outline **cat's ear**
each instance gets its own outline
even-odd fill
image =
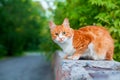
[[[51,30],[56,27],[55,23],[52,21],[49,22],[49,27]]]
[[[62,25],[66,27],[70,27],[69,24],[69,20],[66,18],[65,18]]]

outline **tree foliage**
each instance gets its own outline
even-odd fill
[[[42,8],[40,4],[35,2],[32,2],[32,0],[0,0],[0,56],[10,56],[17,55],[21,54],[22,51],[27,50],[38,49],[41,42],[40,37],[40,33],[42,29],[42,28],[45,24],[46,20],[44,13],[45,15],[45,11]]]
[[[120,61],[120,0],[66,0],[65,2],[61,2],[57,1],[55,3],[57,7],[55,11],[53,12],[54,14],[54,20],[56,23],[57,24],[61,24],[64,18],[66,17],[70,20],[70,24],[72,28],[77,29],[80,27],[87,25],[98,25],[106,27],[110,32],[113,38],[114,38],[115,44],[115,52],[114,59]]]

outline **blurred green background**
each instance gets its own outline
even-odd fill
[[[68,18],[70,22],[70,26],[74,29],[77,29],[83,26],[90,25],[98,25],[106,27],[110,32],[115,42],[115,50],[114,59],[118,61],[120,61],[120,0],[0,0],[0,57],[12,56],[16,56],[23,55],[24,52],[29,51],[37,51],[43,53],[50,59],[56,50],[60,49],[51,39],[48,22],[52,20],[57,24],[61,24],[64,18]]]

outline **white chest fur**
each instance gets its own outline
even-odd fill
[[[76,50],[74,48],[72,44],[72,39],[73,38],[69,39],[64,43],[58,43],[59,46],[63,49],[64,53],[69,55],[73,55],[73,54]]]

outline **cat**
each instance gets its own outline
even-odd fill
[[[77,30],[75,30],[71,28],[70,29],[69,21],[66,17],[61,25],[57,25],[52,21],[49,22],[49,26],[51,34],[53,41],[59,45],[63,50],[63,51],[65,54],[64,58],[66,59],[77,60],[81,57],[86,57],[90,58],[94,60],[113,60],[114,46],[114,42],[108,31],[104,27],[96,26],[86,26],[81,28]]]

